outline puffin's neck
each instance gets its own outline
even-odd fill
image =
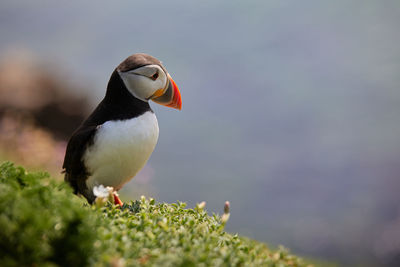
[[[107,87],[107,91],[104,100],[109,104],[114,104],[123,105],[128,104],[132,105],[132,104],[138,108],[148,108],[150,107],[148,103],[137,98],[130,93],[127,89],[125,85],[117,71],[115,70],[112,74]]]
[[[148,102],[143,101],[137,98],[130,93],[127,89],[125,85],[117,71],[115,70],[112,74],[107,87],[107,91],[105,97],[102,102],[107,108],[113,111],[113,113],[118,114],[121,118],[116,119],[126,119],[138,116],[148,111],[152,111]]]

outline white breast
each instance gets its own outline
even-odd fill
[[[97,185],[112,186],[117,190],[134,177],[137,173],[146,163],[154,149],[158,139],[159,130],[156,115],[152,112],[146,112],[140,116],[132,119],[117,121],[108,121],[101,126],[95,136],[93,145],[88,148],[83,157],[85,165],[91,175],[86,182],[90,190]]]

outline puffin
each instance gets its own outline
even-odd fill
[[[67,145],[63,166],[64,180],[71,185],[75,194],[83,195],[91,205],[96,199],[93,189],[98,186],[110,186],[117,192],[139,172],[144,166],[155,148],[159,134],[158,120],[149,104],[150,100],[168,107],[181,110],[182,106],[181,94],[176,84],[160,61],[154,57],[143,53],[138,53],[130,56],[120,63],[112,73],[107,86],[105,96],[91,114],[73,133]],[[114,194],[114,202],[122,206],[122,203],[117,194]]]

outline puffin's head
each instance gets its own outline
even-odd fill
[[[182,106],[181,96],[178,87],[159,60],[149,55],[140,53],[131,56],[126,59],[117,67],[117,71],[129,92],[137,98],[147,102],[149,99],[159,104],[178,109],[180,110]]]

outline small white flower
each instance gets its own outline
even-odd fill
[[[93,193],[96,197],[95,202],[96,206],[101,207],[105,206],[107,202],[108,201],[113,202],[114,200],[114,191],[113,187],[108,187],[110,186],[105,187],[102,185],[98,185],[100,186],[95,186],[93,189]]]
[[[112,194],[114,190],[113,188],[108,186],[106,187],[102,186],[104,185],[94,186],[93,191],[94,195],[98,198],[107,198]]]
[[[206,202],[204,201],[200,202],[202,203],[197,204],[197,208],[201,210],[205,208],[206,204]]]

